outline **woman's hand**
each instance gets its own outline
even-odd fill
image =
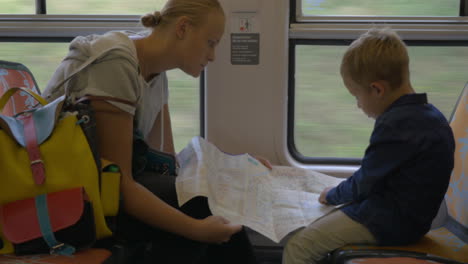
[[[252,156],[256,159],[266,167],[270,170],[272,170],[272,166],[270,162],[266,159],[262,157],[258,156]]]
[[[321,193],[319,197],[319,199],[318,199],[321,204],[328,205],[328,203],[326,199],[326,197],[329,191],[333,188],[335,187],[326,187]]]
[[[198,221],[198,223],[194,229],[194,235],[193,239],[198,241],[212,243],[221,243],[229,241],[232,235],[238,232],[242,229],[242,225],[238,225],[232,224],[226,219],[220,216],[210,216]]]

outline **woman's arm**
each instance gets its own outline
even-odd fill
[[[220,217],[211,216],[201,220],[198,220],[188,216],[167,204],[152,193],[143,186],[133,180],[131,172],[131,161],[133,130],[133,116],[106,102],[98,101],[93,101],[92,105],[96,113],[96,125],[100,152],[103,157],[114,162],[120,166],[122,175],[121,184],[121,192],[123,196],[124,208],[126,212],[136,217],[142,221],[156,227],[194,240],[219,243],[229,240],[230,236],[241,229],[241,225],[231,225],[224,219]]]

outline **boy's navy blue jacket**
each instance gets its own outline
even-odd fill
[[[433,105],[428,104],[426,94],[409,94],[401,97],[391,104],[387,110],[376,119],[374,128],[360,168],[348,179],[329,191],[326,198],[329,203],[334,205],[351,202],[341,210],[351,218],[367,227],[381,245],[400,245],[415,242],[427,233],[443,199],[449,183],[450,177],[454,164],[454,155],[455,145],[452,131],[443,115]]]

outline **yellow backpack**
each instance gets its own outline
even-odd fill
[[[94,240],[109,236],[113,233],[106,222],[106,217],[114,216],[118,213],[120,174],[117,168],[110,162],[100,159],[98,153],[89,145],[87,135],[93,135],[94,121],[91,108],[86,105],[79,107],[67,101],[65,95],[49,103],[35,93],[23,88],[11,88],[0,99],[0,112],[14,93],[21,91],[29,94],[42,104],[27,112],[11,117],[0,114],[0,254],[14,253],[18,254],[41,253],[49,252],[67,255],[72,254],[77,249],[91,246]]]

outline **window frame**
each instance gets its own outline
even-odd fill
[[[360,16],[303,16],[301,6],[302,0],[290,0],[290,14],[288,60],[289,65],[288,94],[287,148],[292,158],[303,164],[330,165],[360,165],[362,158],[314,157],[306,156],[299,152],[296,146],[295,139],[295,52],[297,45],[348,45],[361,34],[376,25],[387,25],[396,30],[408,46],[468,46],[468,0],[460,0],[460,17],[394,17],[382,16],[378,17]]]
[[[66,41],[77,36],[93,34],[101,34],[113,30],[123,30],[140,31],[145,29],[139,23],[139,16],[133,15],[41,15],[0,15],[0,41],[41,41],[46,42],[53,41]]]
[[[422,23],[420,22],[427,23],[431,21],[435,21],[448,23],[455,22],[461,17],[468,16],[468,0],[459,0],[459,9],[458,16],[367,16],[363,15],[349,16],[339,16],[335,15],[325,16],[307,16],[303,14],[302,9],[302,0],[290,0],[291,5],[290,8],[291,13],[290,20],[293,23],[322,22],[326,21],[331,22],[347,22],[350,18],[354,18],[362,22],[369,22],[384,21],[388,22],[393,21],[405,22]]]

